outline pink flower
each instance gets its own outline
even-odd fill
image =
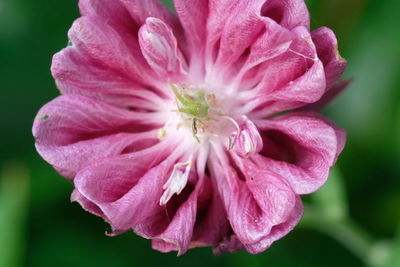
[[[75,186],[71,199],[79,202],[86,210],[104,218],[113,228],[112,235],[132,229],[139,235],[151,239],[153,248],[163,252],[175,250],[182,254],[192,247],[213,246],[215,253],[245,249],[251,253],[263,252],[275,241],[287,234],[300,220],[303,210],[299,195],[311,193],[322,186],[344,145],[345,133],[328,120],[310,110],[328,100],[323,95],[334,95],[333,86],[344,70],[346,63],[338,54],[336,36],[327,28],[320,28],[310,33],[308,12],[303,0],[175,0],[176,16],[155,0],[80,0],[79,5],[82,16],[75,21],[68,34],[71,44],[53,57],[52,73],[62,94],[40,110],[33,127],[38,153],[64,176],[72,180]]]

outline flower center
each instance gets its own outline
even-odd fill
[[[172,110],[178,118],[176,121],[176,130],[178,131],[183,128],[189,129],[193,138],[199,143],[200,143],[211,138],[220,138],[227,139],[227,142],[232,142],[229,139],[232,133],[239,133],[239,127],[235,119],[230,116],[229,107],[226,103],[229,98],[225,97],[219,100],[214,94],[203,89],[192,86],[168,83],[174,94],[176,109]],[[168,134],[165,126],[159,133],[161,139]]]
[[[184,144],[184,151],[178,162],[174,166],[169,178],[163,187],[164,191],[159,202],[161,206],[165,205],[171,199],[174,194],[179,194],[188,183],[193,162],[192,159],[203,153],[207,154],[211,144],[211,149],[216,149],[220,150],[224,146],[229,150],[243,157],[247,157],[254,153],[259,151],[262,147],[262,139],[255,125],[244,114],[240,114],[240,110],[234,97],[225,94],[219,90],[218,97],[210,90],[205,89],[192,86],[169,83],[174,96],[174,102],[170,103],[172,107],[167,113],[167,122],[164,127],[159,130],[159,138],[163,139],[167,136],[172,135],[175,139]],[[198,146],[204,143],[207,145]]]

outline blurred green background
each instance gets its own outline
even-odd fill
[[[75,203],[71,204],[69,200],[72,184],[58,175],[35,151],[31,130],[33,119],[40,107],[59,94],[49,71],[52,55],[67,45],[67,31],[74,19],[78,17],[77,1],[63,0],[0,0],[0,112],[1,116],[0,147],[0,267],[33,266],[37,267],[70,266],[122,267],[137,266],[282,266],[400,266],[400,33],[400,0],[308,0],[314,29],[325,24],[337,33],[341,54],[350,62],[345,77],[353,77],[353,84],[324,112],[348,131],[348,143],[328,184],[316,194],[305,197],[306,207],[304,219],[296,229],[266,252],[254,256],[243,252],[218,256],[213,256],[209,248],[191,250],[185,255],[177,258],[174,253],[164,254],[151,250],[149,241],[128,233],[115,237],[105,237],[104,232],[109,228],[102,220],[85,212]]]

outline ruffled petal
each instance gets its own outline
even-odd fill
[[[279,116],[271,120],[255,121],[264,139],[264,148],[260,155],[253,156],[253,159],[260,168],[274,172],[280,175],[286,179],[297,194],[305,194],[313,192],[323,185],[328,177],[329,171],[335,162],[344,145],[345,135],[343,131],[326,120],[317,115],[310,113],[300,112]]]
[[[131,16],[138,25],[142,25],[145,24],[147,18],[152,17],[157,18],[165,22],[171,27],[175,28],[179,28],[178,23],[179,23],[176,17],[167,7],[156,0],[148,0],[144,1],[140,0],[119,0],[126,8]]]
[[[297,36],[291,42],[286,52],[263,63],[258,66],[255,74],[254,78],[251,77],[255,83],[255,87],[243,92],[244,97],[249,98],[244,108],[245,112],[249,112],[254,117],[264,117],[279,112],[300,107],[317,101],[322,97],[325,92],[326,86],[324,68],[322,62],[318,59],[314,44],[313,44],[309,33],[305,28],[299,27],[292,31]]]
[[[78,190],[74,189],[71,195],[71,201],[74,202],[76,201],[77,202],[87,211],[100,217],[104,217],[104,214],[99,207],[92,202],[90,201],[81,194]]]
[[[189,248],[205,246],[217,246],[226,236],[230,228],[223,206],[215,185],[209,177],[201,175],[197,178],[192,172],[191,182],[196,185],[189,184],[182,194],[174,197],[160,214],[159,219],[146,222],[140,227],[136,228],[139,233],[143,234],[143,228],[147,228],[145,236],[153,239],[152,244],[153,248],[163,252],[178,251],[178,255],[182,254]],[[161,225],[165,225],[167,220],[167,225],[161,234],[156,234],[153,229],[159,229]],[[197,172],[201,172],[202,167],[196,166]]]
[[[240,56],[244,53],[246,49],[250,47],[254,41],[261,33],[263,26],[263,21],[259,14],[264,1],[255,0],[257,1],[239,1],[234,7],[224,22],[224,27],[222,30],[220,40],[218,55],[215,65],[219,68],[223,69],[224,66],[228,66],[238,60]]]
[[[107,23],[113,25],[117,29],[121,29],[121,28],[125,30],[130,29],[135,26],[134,22],[124,6],[123,5],[120,0],[79,0],[79,6],[80,12],[82,16],[95,17],[101,18],[103,21],[107,21]]]
[[[36,148],[43,158],[51,164],[64,175],[71,178],[84,166],[90,162],[106,157],[120,154],[124,152],[128,152],[133,149],[141,149],[153,143],[157,142],[157,132],[153,132],[137,133],[156,127],[154,123],[144,119],[147,115],[119,109],[99,101],[92,100],[83,96],[75,95],[65,95],[59,97],[47,104],[41,109],[36,117],[33,127],[33,134],[36,140]]]
[[[311,33],[312,38],[317,50],[318,56],[324,64],[325,70],[327,89],[330,89],[343,73],[347,65],[347,61],[340,56],[338,49],[338,45],[336,37],[332,30],[326,27],[321,27]]]
[[[199,192],[203,186],[203,182],[201,180],[197,181],[197,182],[193,191],[187,199],[178,209],[171,219],[166,229],[160,234],[154,237],[153,242],[153,248],[158,248],[161,240],[165,247],[166,243],[171,245],[168,246],[168,250],[162,249],[158,249],[164,252],[173,250],[177,250],[179,255],[184,254],[189,248],[192,239],[193,229],[195,225],[198,205],[197,201],[198,201]]]
[[[265,21],[272,21],[288,31],[300,26],[309,29],[309,16],[306,5],[302,0],[290,1],[267,1],[263,0],[247,1],[221,1],[209,0],[209,15],[207,23],[207,43],[206,58],[210,64],[215,62],[219,70],[224,67],[241,64],[241,61],[245,60],[248,55],[248,50],[259,35],[263,34]],[[266,45],[263,49],[270,49]],[[234,72],[229,75],[235,76]]]
[[[224,253],[231,253],[239,251],[245,249],[245,248],[243,244],[238,238],[235,234],[233,234],[225,238],[213,249],[213,253],[217,255]]]
[[[174,5],[179,19],[182,26],[184,30],[185,36],[190,50],[191,60],[190,64],[192,68],[196,68],[195,64],[199,64],[198,60],[203,56],[204,51],[205,47],[206,33],[206,28],[208,13],[209,12],[208,5],[208,0],[174,0]],[[200,70],[203,66],[197,66]]]
[[[225,207],[233,232],[244,246],[256,243],[266,238],[271,232],[274,226],[285,223],[294,209],[296,196],[287,182],[278,175],[268,171],[259,168],[248,160],[238,157],[234,160],[239,166],[240,170],[232,166],[224,155],[219,154],[218,156],[213,155],[211,170],[212,176],[217,182],[218,189]]]
[[[245,246],[246,250],[253,254],[257,254],[262,252],[269,248],[272,244],[274,242],[280,239],[286,235],[297,225],[301,218],[303,214],[303,205],[301,199],[297,195],[295,206],[287,220],[284,223],[274,226],[271,231],[270,234],[260,241],[253,244],[248,244]]]
[[[261,15],[272,19],[284,27],[290,30],[296,27],[301,26],[310,29],[310,19],[308,10],[304,0],[292,0],[288,1],[276,0],[267,0],[263,6],[261,11]]]
[[[153,79],[149,79],[153,76],[140,52],[137,40],[127,35],[121,36],[121,34],[111,26],[99,18],[95,17],[81,17],[75,21],[68,33],[69,38],[73,46],[80,50],[92,59],[98,62],[98,64],[103,65],[113,70],[129,76],[136,81],[143,84],[152,84]]]
[[[218,53],[219,47],[219,41],[226,22],[232,12],[238,4],[238,0],[209,0],[209,14],[207,20],[207,31],[206,29],[207,37],[206,51],[207,60],[214,62],[215,58],[215,53]]]
[[[75,47],[71,46],[64,49],[60,52],[54,55],[51,68],[52,74],[55,79],[58,87],[63,94],[79,94],[103,101],[116,106],[124,108],[130,108],[152,110],[159,105],[159,102],[162,98],[154,87],[145,87],[127,75],[109,68],[92,59],[83,52]]]
[[[230,228],[226,213],[223,204],[219,195],[215,181],[211,181],[209,177],[204,178],[204,186],[198,200],[198,211],[191,244],[190,245],[191,247],[212,246],[219,246],[219,243],[226,237],[229,232]]]
[[[240,72],[239,76],[243,76],[246,72],[257,66],[282,54],[288,51],[293,41],[297,38],[296,34],[289,30],[281,26],[274,21],[266,17],[263,21],[263,32],[252,44],[249,53],[248,57],[242,68],[239,70]]]
[[[155,92],[159,95],[165,95],[157,75],[149,67],[140,50],[137,34],[140,27],[149,16],[159,18],[169,25],[177,36],[182,35],[177,19],[166,7],[155,0],[143,1],[97,0],[81,0],[79,4],[81,13],[85,17],[77,19],[69,33],[71,45],[54,56],[52,67],[52,73],[62,93],[69,93],[80,94],[96,98],[122,107],[130,107],[132,102],[136,104],[135,108],[149,107],[149,93]],[[141,96],[137,96],[144,91],[151,91]],[[178,45],[183,44],[181,38]]]
[[[320,100],[311,104],[309,104],[298,109],[298,110],[309,111],[318,112],[325,108],[327,106],[339,95],[348,87],[352,80],[351,79],[347,79],[347,80],[340,81],[335,84],[329,88],[327,92],[323,95]]]
[[[135,229],[138,225],[149,220],[149,218],[153,218],[164,209],[158,204],[162,193],[162,185],[168,177],[176,158],[168,155],[172,152],[173,144],[165,144],[165,143],[138,152],[97,161],[80,171],[75,178],[74,183],[77,190],[87,199],[99,207],[103,213],[105,218],[112,226],[116,234],[131,228]]]

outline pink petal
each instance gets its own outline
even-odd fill
[[[326,77],[327,89],[331,88],[334,84],[340,77],[343,73],[347,65],[347,61],[340,56],[338,49],[338,45],[337,40],[333,31],[325,27],[321,27],[311,33],[312,38],[317,50],[318,56],[324,64]]]
[[[72,202],[76,201],[77,202],[87,211],[100,217],[104,217],[104,215],[100,208],[96,205],[84,197],[78,190],[74,189],[71,195],[71,200]]]
[[[63,94],[78,94],[101,100],[119,107],[128,108],[132,107],[136,109],[144,109],[153,110],[156,102],[159,96],[152,92],[151,88],[146,88],[142,86],[128,75],[123,74],[107,67],[90,58],[86,54],[75,47],[67,47],[60,52],[54,55],[52,63],[52,74],[56,80],[57,85]]]
[[[136,81],[147,84],[155,79],[149,79],[152,75],[138,49],[138,44],[136,40],[127,35],[123,36],[111,26],[98,18],[94,17],[81,17],[74,22],[68,34],[73,46],[85,53],[88,56],[111,69],[122,73],[131,77]]]
[[[219,45],[218,41],[220,40],[222,32],[226,22],[230,15],[237,5],[238,2],[235,0],[209,0],[209,14],[207,20],[207,54],[208,60],[215,61],[215,53],[218,53]]]
[[[119,0],[125,7],[135,22],[140,26],[146,23],[146,19],[151,17],[159,19],[165,23],[170,27],[172,27],[176,35],[180,29],[178,20],[176,17],[167,7],[156,0],[145,0],[147,1],[139,0]],[[111,0],[109,1],[115,1]]]
[[[153,132],[154,138],[148,133],[138,134],[134,134],[134,132],[142,131],[154,126],[145,123],[136,113],[119,109],[104,103],[81,96],[75,95],[65,95],[57,98],[43,107],[39,112],[35,120],[33,128],[33,134],[36,140],[36,147],[41,156],[61,172],[71,178],[87,163],[102,158],[122,153],[132,146],[138,149],[143,148],[156,142],[157,134]]]
[[[175,246],[174,250],[178,250],[178,255],[184,254],[189,248],[190,242],[191,240],[196,219],[198,205],[197,204],[198,196],[199,192],[203,186],[203,181],[197,181],[194,191],[190,195],[186,201],[182,204],[173,216],[168,226],[162,233],[154,238],[158,240],[162,240]]]
[[[332,166],[335,162],[338,155],[343,148],[345,136],[343,131],[324,120],[320,117],[311,113],[300,112],[279,116],[271,120],[255,121],[256,125],[261,131],[264,138],[264,148],[261,154],[252,158],[260,168],[274,172],[280,175],[286,179],[297,194],[305,194],[313,192],[323,185],[328,177],[329,171]]]
[[[248,57],[243,67],[239,72],[243,73],[258,65],[278,56],[288,51],[292,42],[297,38],[296,34],[281,26],[271,19],[265,18],[263,21],[263,33],[255,40],[251,46],[250,52]]]
[[[226,213],[214,182],[208,176],[204,180],[205,184],[199,197],[198,204],[198,213],[191,243],[191,247],[208,246],[214,246],[217,244],[227,235],[230,228]]]
[[[295,199],[293,191],[287,182],[278,175],[259,168],[254,164],[250,158],[240,158],[234,156],[235,162],[243,173],[246,179],[246,184],[258,206],[259,206],[262,211],[268,214],[268,219],[272,225],[277,225],[286,221],[292,212],[295,205]]]
[[[178,255],[185,253],[188,248],[203,246],[215,246],[228,233],[229,225],[221,202],[215,189],[211,189],[211,180],[207,177],[198,179],[194,189],[185,188],[186,192],[172,199],[167,205],[166,210],[161,212],[158,219],[149,220],[136,228],[136,231],[149,238],[153,238],[152,244],[153,248],[163,252],[178,251]],[[154,229],[160,229],[160,224],[164,226],[167,222],[167,226],[161,233],[157,234]]]
[[[168,81],[178,81],[182,79],[186,73],[182,66],[185,61],[182,54],[177,46],[177,41],[170,27],[162,21],[156,18],[147,18],[145,23],[139,31],[139,43],[143,54],[148,63],[158,75]]]
[[[245,1],[215,1],[211,0],[209,3],[209,17],[207,23],[208,42],[207,52],[207,56],[217,52],[218,58],[218,65],[228,65],[239,59],[240,56],[245,56],[246,49],[250,47],[257,36],[262,33],[263,24],[265,20],[274,20],[284,28],[290,30],[298,26],[309,28],[309,16],[306,5],[302,0],[290,1],[267,1],[263,0]],[[220,43],[217,42],[220,38]]]
[[[276,0],[267,0],[263,6],[261,11],[261,15],[267,17],[271,18],[284,27],[290,30],[298,26],[302,26],[309,29],[310,25],[309,26],[310,21],[309,14],[307,7],[304,0],[292,0],[288,1]]]
[[[231,226],[236,236],[245,246],[253,244],[264,239],[270,234],[273,227],[286,221],[294,207],[295,200],[295,196],[290,187],[282,178],[268,171],[259,169],[248,161],[238,158],[235,161],[240,164],[241,171],[234,169],[229,163],[226,158],[221,158],[222,154],[217,157],[212,156],[212,163],[211,170],[212,176],[217,182],[218,189],[225,207]],[[239,175],[243,176],[242,181]]]
[[[351,79],[347,79],[347,80],[340,81],[335,84],[329,88],[327,92],[325,93],[321,99],[314,103],[301,107],[299,110],[307,111],[311,111],[318,112],[322,110],[332,102],[339,95],[347,88],[352,81]]]
[[[152,239],[152,248],[155,250],[157,250],[164,253],[168,253],[169,252],[178,250],[179,245],[178,244],[174,244],[173,241],[169,241],[161,239]]]
[[[78,173],[74,181],[76,189],[86,198],[100,208],[108,221],[116,232],[124,231],[145,222],[159,213],[163,210],[159,203],[162,192],[162,184],[166,181],[174,163],[175,157],[167,158],[168,154],[172,152],[170,145],[165,143],[158,146],[154,147],[134,153],[100,160],[90,165]]]
[[[155,17],[167,23],[176,30],[180,29],[178,21],[175,15],[164,5],[163,5],[156,0],[148,0],[144,1],[138,0],[80,0],[79,5],[82,16],[95,17],[101,18],[101,19],[114,27],[115,29],[121,33],[125,31],[129,31],[130,35],[135,36],[140,26],[145,23],[146,18],[151,17]]]
[[[313,103],[319,100],[324,93],[326,87],[324,70],[322,62],[318,60],[315,48],[311,41],[311,37],[306,29],[301,27],[294,30],[297,38],[292,41],[288,51],[262,64],[258,68],[258,74],[262,80],[248,93],[252,100],[247,104],[249,112],[255,117],[264,117],[279,112],[303,106],[309,103]]]
[[[221,34],[218,57],[217,56],[216,65],[220,68],[223,66],[228,66],[238,60],[241,55],[245,53],[245,50],[251,46],[254,41],[261,33],[264,24],[262,19],[260,16],[260,12],[263,1],[255,0],[257,1],[239,1],[231,11],[229,17],[224,22],[224,27]]]
[[[70,31],[72,46],[68,47],[56,55],[53,60],[52,71],[58,86],[63,93],[77,93],[93,97],[121,106],[133,106],[129,103],[144,101],[137,97],[137,89],[144,90],[156,90],[159,94],[157,78],[148,66],[140,51],[137,36],[137,31],[149,15],[162,19],[173,26],[178,33],[177,18],[163,5],[154,0],[148,1],[144,4],[140,1],[86,0],[80,0],[80,11],[85,17],[77,20]],[[146,5],[146,13],[143,8]],[[149,89],[149,85],[154,86]]]
[[[120,28],[131,29],[134,25],[132,19],[129,14],[125,8],[119,0],[79,0],[79,6],[80,12],[82,16],[92,17],[96,17],[100,18],[104,21],[107,21],[107,23],[112,25],[116,28]]]
[[[192,55],[192,59],[194,58],[198,59],[203,54],[204,50],[206,34],[206,27],[208,12],[208,0],[174,0],[174,3],[177,14],[181,24],[183,27],[186,39],[190,48],[190,54]]]
[[[270,234],[263,239],[258,242],[251,244],[245,246],[246,250],[253,254],[257,254],[262,252],[269,248],[272,244],[274,242],[280,239],[286,235],[297,225],[301,218],[303,214],[303,205],[300,198],[296,196],[296,202],[295,206],[287,220],[283,223],[273,227]]]
[[[227,237],[221,242],[213,249],[213,253],[217,255],[224,253],[231,253],[239,251],[245,249],[244,245],[243,245],[237,237],[236,235],[232,234],[231,236]]]

